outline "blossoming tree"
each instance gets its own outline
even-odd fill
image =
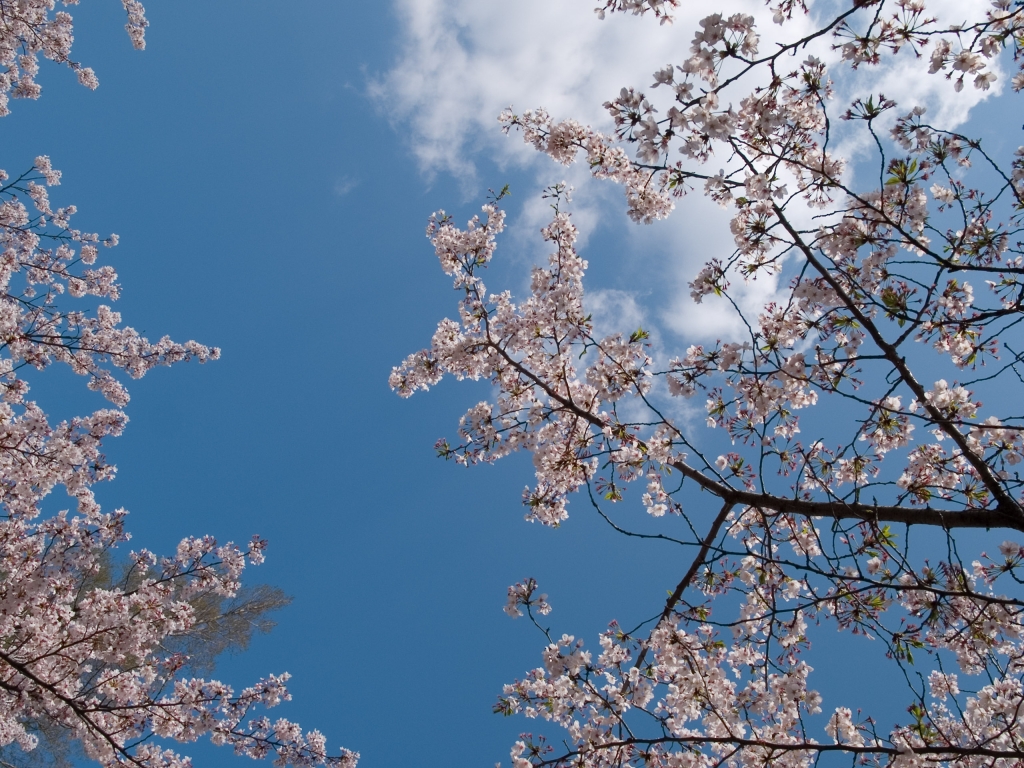
[[[196,667],[185,652],[212,631],[211,619],[229,619],[221,607],[237,596],[245,563],[260,564],[266,542],[257,537],[241,548],[205,537],[184,539],[172,556],[159,557],[143,549],[129,553],[122,575],[110,576],[111,551],[126,540],[124,510],[103,513],[91,487],[115,474],[101,451],[103,439],[120,434],[128,419],[120,409],[129,399],[118,373],[137,379],[156,366],[217,359],[220,351],[194,342],[150,341],[126,325],[107,303],[118,299],[117,275],[110,266],[97,266],[100,246],[116,246],[116,235],[105,239],[73,227],[74,206],[52,207],[47,190],[60,183],[60,174],[43,155],[30,171],[13,178],[0,170],[0,746],[34,750],[38,731],[78,742],[87,756],[107,766],[187,767],[191,761],[166,746],[168,741],[189,743],[203,736],[251,757],[273,756],[279,765],[355,765],[357,754],[327,755],[324,736],[284,719],[273,721],[258,711],[288,698],[285,675],[272,675],[239,692],[222,683],[185,674]],[[97,84],[92,72],[71,59],[72,19],[50,0],[0,1],[0,114],[7,114],[9,96],[37,98],[38,55],[69,65],[87,87]],[[28,398],[27,374],[55,364],[66,364],[116,407],[51,425],[41,407]],[[136,48],[142,48],[146,22],[141,4],[124,0],[128,31]],[[74,511],[44,511],[45,498],[62,486],[74,503]],[[280,597],[268,592],[248,606],[280,604]]]
[[[455,442],[438,441],[439,454],[463,464],[491,462],[519,449],[532,452],[537,482],[523,493],[529,520],[556,527],[567,519],[569,496],[581,493],[623,533],[673,541],[687,554],[676,585],[658,615],[634,630],[612,623],[594,651],[571,635],[549,637],[541,665],[505,688],[495,710],[549,722],[544,736],[525,735],[511,749],[514,766],[809,766],[835,759],[870,765],[1024,766],[1024,547],[1012,539],[1024,532],[1024,419],[1014,407],[1024,376],[1020,322],[1024,308],[1024,146],[1009,158],[989,153],[976,138],[928,122],[924,109],[876,95],[834,105],[831,71],[861,70],[892,60],[903,48],[929,58],[931,75],[952,81],[952,91],[999,88],[1002,69],[1022,63],[1024,8],[1002,0],[962,18],[939,18],[920,0],[856,0],[809,8],[800,0],[771,0],[779,41],[763,46],[753,16],[713,14],[701,21],[688,55],[655,73],[651,94],[627,87],[605,106],[616,125],[613,136],[537,111],[502,113],[501,124],[564,165],[584,161],[594,175],[623,185],[630,218],[645,223],[667,216],[681,196],[698,189],[731,211],[732,248],[710,258],[690,284],[692,300],[732,308],[741,334],[661,356],[643,328],[599,337],[585,306],[583,261],[561,185],[552,189],[554,218],[542,232],[552,256],[532,272],[530,296],[488,292],[482,277],[505,221],[496,199],[462,229],[442,212],[433,216],[426,232],[460,296],[458,319],[441,321],[429,348],[410,356],[392,372],[390,384],[402,397],[436,384],[445,374],[492,381],[496,397],[468,409]],[[893,725],[844,705],[842,690],[819,694],[807,659],[829,626],[873,638],[886,649],[890,698],[901,698],[908,715]],[[680,0],[606,0],[598,14],[628,12],[670,22]],[[661,534],[639,534],[613,519],[612,506],[632,499],[667,526]],[[508,613],[548,613],[549,606],[532,579],[510,587]],[[837,131],[863,131],[874,154],[855,167],[832,151]],[[734,294],[738,282],[777,281],[774,301],[752,309]],[[962,552],[969,528],[992,541],[987,552]],[[785,36],[808,13],[814,30]],[[697,417],[677,397],[703,404]],[[1016,72],[1011,88],[1024,88],[1024,73]]]

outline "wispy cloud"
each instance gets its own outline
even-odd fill
[[[358,179],[346,175],[336,180],[333,189],[334,194],[339,197],[342,197],[348,194],[356,188],[360,183]]]

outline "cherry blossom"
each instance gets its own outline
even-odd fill
[[[928,122],[926,109],[875,94],[836,106],[832,77],[876,66],[906,49],[927,59],[932,76],[985,91],[998,86],[1003,66],[1016,66],[1013,90],[1022,88],[1024,9],[1005,0],[964,18],[941,18],[921,0],[882,0],[814,8],[812,32],[785,36],[795,15],[810,11],[799,0],[781,0],[767,8],[782,41],[766,47],[754,16],[713,12],[701,21],[681,59],[655,71],[647,92],[629,83],[605,104],[615,129],[607,133],[539,109],[503,111],[500,125],[564,166],[583,161],[594,177],[622,185],[628,217],[646,225],[671,214],[684,195],[701,191],[730,212],[731,251],[712,253],[690,284],[691,299],[737,312],[745,333],[672,353],[653,327],[598,335],[587,307],[586,268],[563,187],[549,190],[554,215],[541,234],[551,250],[546,265],[534,267],[528,296],[489,292],[482,281],[505,224],[499,198],[461,228],[443,211],[432,218],[426,234],[459,296],[458,315],[440,323],[430,345],[394,369],[389,383],[402,397],[434,385],[446,375],[491,381],[495,396],[468,409],[455,440],[436,443],[440,456],[464,464],[492,462],[520,449],[532,454],[535,479],[523,494],[527,520],[565,528],[574,498],[582,498],[619,532],[679,545],[680,579],[659,612],[630,631],[614,620],[595,644],[545,628],[541,664],[505,687],[494,711],[537,721],[510,749],[514,767],[812,766],[831,752],[867,766],[1011,766],[1024,762],[1024,642],[1021,545],[1003,536],[1024,531],[1023,421],[1013,396],[1024,377],[1019,321],[1024,295],[1022,147],[1002,158],[973,137]],[[891,724],[850,707],[841,690],[818,692],[814,681],[825,626],[874,640],[894,686],[884,694],[905,701],[907,717]],[[600,18],[623,12],[670,22],[677,2],[615,2],[597,8]],[[781,287],[765,305],[751,310],[737,295],[734,286],[766,278]],[[962,529],[999,530],[990,554],[964,560]],[[870,160],[837,157],[833,137],[840,130],[873,148]],[[510,586],[507,613],[534,606],[535,581]],[[635,502],[664,532],[633,532],[625,508]],[[933,528],[932,545],[917,544],[920,527]],[[813,54],[831,45],[829,62]]]
[[[129,396],[118,374],[137,379],[153,368],[190,360],[217,360],[220,350],[194,342],[150,341],[126,325],[109,305],[120,296],[117,275],[109,265],[98,266],[99,246],[116,246],[116,235],[105,238],[73,228],[74,207],[54,208],[48,192],[62,177],[47,157],[38,157],[32,170],[12,179],[0,170],[0,375],[0,555],[4,576],[0,581],[0,745],[32,750],[37,744],[27,724],[46,722],[80,743],[87,756],[103,764],[184,768],[190,759],[163,745],[167,740],[188,743],[202,736],[254,758],[272,757],[283,766],[354,765],[359,755],[345,750],[329,755],[322,735],[284,719],[271,720],[258,712],[288,699],[287,674],[273,675],[237,692],[224,683],[181,675],[189,659],[166,650],[168,640],[187,634],[197,621],[194,605],[209,596],[234,597],[246,562],[260,564],[267,543],[256,536],[245,549],[207,537],[184,539],[171,557],[159,557],[145,550],[130,552],[123,578],[109,586],[99,578],[117,546],[127,541],[124,509],[104,514],[96,501],[92,486],[115,476],[115,469],[102,454],[103,440],[121,433],[129,420],[121,410],[106,409],[52,425],[39,405],[28,398],[30,377],[53,364],[65,364],[118,407],[126,404]],[[73,508],[47,517],[42,501],[61,486],[73,502]]]
[[[183,539],[172,556],[160,557],[144,549],[117,556],[113,551],[128,540],[124,509],[103,513],[92,490],[96,483],[113,478],[117,469],[103,455],[103,440],[121,434],[129,418],[120,410],[110,409],[52,424],[39,404],[29,398],[30,379],[53,364],[64,364],[119,409],[129,402],[123,378],[138,379],[156,367],[194,360],[202,363],[220,358],[220,350],[194,341],[149,340],[126,324],[111,306],[121,293],[113,267],[98,264],[100,247],[117,246],[117,235],[103,237],[74,227],[75,206],[55,207],[49,194],[62,178],[47,156],[39,156],[31,169],[13,178],[0,169],[0,549],[0,746],[32,751],[39,743],[32,730],[41,726],[79,743],[86,756],[106,766],[188,768],[191,759],[168,747],[168,742],[189,743],[203,737],[252,758],[272,757],[277,765],[354,767],[359,754],[343,749],[329,754],[324,736],[283,718],[272,720],[262,712],[290,699],[287,673],[270,675],[239,691],[214,679],[191,677],[187,655],[167,650],[198,625],[196,606],[205,600],[236,597],[245,565],[262,563],[267,542],[256,535],[244,549],[206,537]],[[89,89],[99,85],[94,72],[71,58],[72,17],[52,0],[0,1],[0,117],[9,113],[9,98],[38,98],[39,56],[67,65]],[[132,46],[142,50],[148,21],[138,0],[122,0]],[[74,508],[44,513],[44,500],[62,486]],[[124,562],[122,576],[110,578],[111,563]]]
[[[80,83],[91,89],[98,87],[99,82],[93,70],[72,59],[73,17],[65,10],[56,11],[56,0],[18,0],[0,3],[0,79],[0,117],[9,114],[9,98],[38,98],[43,90],[36,80],[39,70],[39,56],[65,65],[75,72]],[[126,29],[134,47],[142,50],[145,46],[145,30],[148,26],[143,5],[137,0],[122,0],[127,17]],[[77,4],[77,0],[61,0],[64,7]]]

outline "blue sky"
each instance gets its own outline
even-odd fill
[[[269,539],[268,561],[250,578],[280,586],[295,597],[271,635],[257,638],[249,653],[223,660],[217,675],[239,687],[265,673],[291,672],[294,701],[278,711],[362,754],[364,767],[494,764],[529,722],[489,713],[501,686],[540,663],[541,636],[501,612],[507,585],[532,575],[552,597],[554,627],[593,640],[611,618],[635,622],[654,614],[678,576],[679,558],[617,537],[580,502],[559,532],[524,524],[518,495],[532,474],[527,456],[468,471],[434,458],[435,439],[452,434],[465,407],[488,395],[484,386],[446,382],[428,395],[400,401],[386,387],[390,367],[427,342],[438,319],[454,312],[456,298],[422,234],[428,214],[443,207],[463,221],[477,209],[487,189],[512,184],[512,225],[488,283],[521,291],[528,263],[544,255],[535,233],[544,210],[535,193],[566,174],[500,134],[494,117],[504,104],[541,105],[596,120],[602,102],[629,81],[642,84],[690,30],[660,30],[627,18],[600,27],[587,0],[551,4],[413,0],[391,3],[150,0],[147,51],[131,50],[118,2],[77,6],[75,57],[98,71],[100,89],[88,92],[64,69],[44,65],[40,101],[16,103],[1,124],[4,168],[15,173],[46,153],[65,174],[54,203],[78,205],[78,227],[121,235],[121,246],[103,255],[121,274],[125,322],[151,335],[222,346],[222,361],[158,371],[131,385],[130,429],[107,447],[120,477],[98,491],[105,507],[127,507],[135,545],[166,552],[184,535],[209,533],[240,542],[257,533]],[[627,224],[616,190],[581,182],[578,207],[599,305],[631,323],[659,319],[675,345],[693,318],[673,303],[675,291],[719,235],[687,224],[721,215],[696,200],[689,216],[642,232]],[[55,369],[31,381],[34,395],[54,418],[87,412],[104,404],[69,374]],[[248,764],[224,751],[198,745],[188,750],[203,767]]]
[[[525,722],[501,719],[489,711],[502,686],[538,663],[542,638],[522,621],[512,622],[502,611],[507,585],[533,574],[548,588],[562,620],[593,637],[609,619],[605,606],[627,602],[641,590],[603,566],[608,555],[629,558],[629,548],[591,521],[565,536],[524,523],[518,494],[531,477],[527,459],[467,472],[434,457],[433,442],[454,429],[464,408],[487,393],[447,384],[425,398],[401,401],[386,386],[391,366],[428,341],[437,320],[454,309],[454,295],[422,233],[429,213],[443,206],[468,218],[489,187],[517,181],[510,172],[489,172],[474,189],[454,175],[424,171],[386,108],[367,91],[400,54],[400,21],[386,5],[330,2],[281,3],[150,2],[147,51],[130,49],[119,4],[86,3],[76,9],[75,57],[96,70],[102,84],[94,93],[78,86],[70,72],[44,63],[39,102],[18,102],[3,123],[4,166],[13,172],[45,153],[65,175],[53,201],[78,205],[78,226],[121,235],[121,246],[102,255],[120,271],[124,320],[152,337],[192,338],[224,348],[220,362],[159,370],[130,386],[130,429],[107,447],[120,476],[97,491],[104,506],[129,508],[133,545],[167,552],[185,535],[211,533],[223,540],[245,541],[255,532],[271,540],[267,563],[250,578],[280,586],[295,597],[271,635],[257,638],[249,653],[223,661],[217,676],[240,687],[266,673],[291,672],[294,701],[277,712],[328,734],[329,745],[362,751],[364,766],[479,764],[501,761]],[[56,367],[31,380],[33,395],[55,419],[105,406],[80,380]],[[224,750],[196,744],[188,749],[200,765],[249,765]],[[636,559],[630,567],[640,577],[661,570],[669,587],[673,568]],[[648,595],[652,614],[661,598],[659,589]]]

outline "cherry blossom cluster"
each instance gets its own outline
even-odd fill
[[[186,679],[176,675],[188,659],[162,650],[164,639],[188,632],[196,620],[193,603],[205,595],[232,597],[237,592],[247,554],[231,544],[220,545],[211,537],[184,539],[173,556],[160,558],[145,550],[131,553],[127,575],[112,587],[89,586],[104,565],[106,552],[128,538],[123,529],[124,511],[104,515],[92,504],[84,514],[49,518],[12,513],[0,522],[0,557],[6,575],[0,586],[0,723],[0,742],[32,750],[36,737],[25,730],[25,722],[45,720],[64,729],[80,743],[89,757],[105,765],[165,766],[171,768],[190,765],[189,759],[156,745],[152,737],[188,742],[207,735],[217,744],[231,745],[237,753],[259,758],[272,755],[282,764],[301,766],[326,765],[353,766],[358,756],[349,752],[329,758],[319,732],[306,733],[287,720],[250,719],[255,709],[273,706],[290,698],[285,685],[288,675],[272,676],[239,692],[216,680]],[[249,547],[251,562],[259,562],[265,543],[257,538]]]
[[[580,151],[585,153],[587,162],[595,177],[612,179],[623,185],[626,191],[629,216],[635,220],[647,223],[667,216],[674,206],[670,197],[651,186],[652,174],[642,168],[636,167],[622,148],[615,146],[611,138],[571,120],[555,124],[544,110],[528,110],[519,116],[507,109],[498,117],[506,133],[515,127],[522,129],[524,139],[538,149],[547,153],[564,165],[572,164]]]
[[[937,18],[928,14],[926,4],[920,0],[899,0],[889,13],[879,14],[861,29],[856,28],[848,18],[843,18],[833,34],[841,41],[839,46],[843,58],[855,67],[863,63],[878,64],[883,53],[896,54],[902,47],[910,47],[916,54],[929,53],[930,74],[942,72],[947,79],[953,81],[956,92],[962,91],[966,79],[970,78],[975,88],[987,91],[998,78],[991,65],[1005,47],[1011,48],[1015,60],[1020,61],[1022,20],[1019,6],[1008,0],[995,0],[984,18],[968,23],[953,23],[943,27]],[[1011,81],[1015,91],[1024,85],[1024,75],[1019,72]]]
[[[0,3],[0,117],[9,114],[9,98],[38,98],[42,90],[37,80],[40,56],[67,66],[75,73],[80,83],[91,89],[98,87],[98,80],[93,70],[72,59],[73,18],[66,10],[56,10],[56,0],[18,0]],[[134,47],[142,50],[145,46],[144,33],[148,25],[143,5],[137,0],[122,0],[128,19],[126,29]],[[77,4],[77,0],[61,0],[64,7]]]
[[[990,587],[1019,570],[1024,549],[1009,541],[1000,545],[1000,558],[966,567],[950,563],[911,568],[895,535],[889,528],[862,524],[844,532],[842,556],[813,526],[780,515],[766,532],[761,511],[722,514],[728,532],[693,583],[696,602],[673,595],[657,628],[645,637],[632,636],[613,622],[593,653],[570,634],[551,641],[542,653],[543,665],[506,688],[494,710],[506,715],[518,714],[560,725],[571,748],[563,754],[528,736],[512,746],[512,765],[576,765],[713,766],[730,757],[739,765],[813,766],[827,752],[849,752],[871,765],[991,765],[993,759],[1016,760],[1020,735],[1019,708],[1024,704],[1018,670],[1022,601],[997,595]],[[912,673],[916,653],[946,660],[960,674],[933,669],[924,685],[911,695],[911,722],[885,733],[869,718],[840,705],[832,709],[820,736],[809,724],[826,706],[821,694],[809,686],[808,628],[822,621],[882,641],[892,661]],[[745,598],[736,619],[711,621],[714,598],[739,591]],[[961,676],[975,676],[996,664],[1008,668],[1009,676],[966,693],[960,689]]]
[[[33,169],[12,180],[0,170],[0,337],[3,341],[0,355],[0,500],[8,515],[29,519],[38,514],[38,504],[58,485],[64,486],[82,514],[99,513],[90,487],[96,482],[112,478],[115,472],[102,455],[101,440],[122,433],[128,416],[117,410],[100,410],[90,416],[50,425],[41,407],[25,398],[30,388],[24,372],[42,370],[55,362],[64,363],[117,406],[126,405],[129,393],[113,373],[119,368],[135,379],[155,367],[193,359],[203,362],[219,358],[219,350],[190,341],[182,344],[165,337],[153,344],[133,329],[121,325],[120,315],[105,304],[68,310],[59,306],[60,298],[116,300],[120,290],[114,270],[109,265],[98,266],[98,246],[115,246],[116,234],[102,240],[98,235],[73,228],[70,222],[76,207],[53,208],[47,189],[60,183],[60,174],[45,156],[37,158]]]
[[[566,518],[566,497],[590,479],[604,480],[595,476],[602,456],[616,471],[605,492],[616,494],[616,476],[627,482],[638,478],[647,460],[632,429],[622,430],[614,415],[615,403],[626,394],[641,398],[651,387],[651,359],[647,353],[647,335],[641,328],[627,336],[596,337],[582,304],[582,279],[586,264],[575,251],[576,230],[569,215],[559,210],[541,235],[555,246],[546,268],[533,268],[531,297],[518,306],[508,293],[488,294],[479,273],[494,253],[495,237],[504,227],[504,213],[492,203],[484,207],[485,218],[474,217],[465,229],[457,229],[443,212],[433,216],[427,231],[445,271],[454,277],[455,288],[462,293],[459,322],[447,318],[439,324],[430,348],[411,355],[391,373],[390,384],[402,397],[432,386],[447,373],[459,378],[490,379],[501,391],[496,403],[483,402],[471,408],[461,420],[461,444],[455,447],[443,440],[436,445],[441,455],[463,463],[492,462],[519,449],[533,452],[537,484],[523,492],[529,519],[556,526]],[[667,447],[653,452],[662,459],[673,454]],[[576,367],[581,356],[587,364],[582,372]]]
[[[537,582],[531,577],[508,588],[508,599],[504,610],[506,614],[513,618],[524,616],[522,608],[526,608],[532,617],[533,610],[540,615],[548,615],[551,611],[551,607],[547,602],[547,594],[536,594],[538,587]]]
[[[524,736],[511,750],[513,766],[812,766],[830,752],[876,766],[1010,766],[1024,762],[1024,598],[1019,589],[1024,548],[1004,541],[997,556],[961,559],[960,529],[1024,529],[1024,422],[1012,394],[1024,379],[1024,350],[1018,321],[1024,308],[1024,147],[998,158],[973,137],[930,124],[925,109],[873,94],[836,107],[829,67],[806,49],[831,43],[837,66],[854,70],[878,65],[906,48],[929,59],[931,74],[989,91],[1003,63],[1023,64],[1024,8],[1002,0],[968,18],[939,19],[921,0],[879,0],[818,8],[814,31],[763,46],[755,17],[714,13],[701,21],[685,59],[656,71],[649,91],[627,86],[605,105],[616,127],[612,135],[537,110],[502,112],[500,124],[563,166],[584,160],[594,176],[623,185],[628,216],[646,224],[669,215],[682,194],[699,190],[730,212],[731,249],[712,254],[689,285],[693,301],[736,313],[743,332],[714,342],[693,343],[681,354],[661,354],[644,328],[598,337],[586,307],[585,262],[575,250],[575,228],[560,196],[543,236],[554,249],[545,267],[534,267],[529,297],[487,292],[480,275],[493,257],[505,216],[493,203],[461,230],[444,214],[434,215],[427,234],[461,298],[458,318],[441,321],[430,345],[393,370],[390,385],[404,397],[446,376],[490,380],[496,394],[465,413],[456,442],[438,441],[439,455],[469,465],[525,449],[532,454],[537,483],[523,494],[528,519],[556,526],[567,521],[569,498],[578,490],[617,531],[679,545],[683,574],[659,613],[627,632],[614,622],[592,653],[576,636],[545,633],[543,664],[506,688],[495,710],[548,722],[548,733]],[[905,698],[907,719],[887,724],[814,690],[812,634],[825,625],[879,641],[880,659],[908,684],[885,695]],[[854,164],[832,154],[838,130],[862,137],[875,154]],[[599,10],[671,19],[673,2],[607,2]],[[752,309],[735,287],[759,278],[779,287],[764,305]],[[632,531],[622,505],[628,500],[664,526],[658,534]],[[537,585],[530,580],[509,589],[508,613],[530,606]],[[768,7],[783,31],[803,3],[787,0]],[[931,543],[918,543],[920,527],[934,529]]]
[[[219,350],[193,342],[178,343],[165,336],[154,344],[129,327],[122,326],[120,314],[100,303],[92,314],[82,310],[62,311],[56,302],[66,293],[72,298],[93,297],[114,301],[120,296],[116,272],[109,266],[96,266],[99,245],[110,247],[117,244],[116,234],[102,240],[95,234],[75,229],[71,223],[76,207],[53,208],[47,188],[59,184],[60,172],[54,170],[48,157],[37,157],[34,169],[12,179],[0,169],[0,304],[0,337],[4,341],[0,361],[4,400],[20,403],[28,387],[18,373],[27,366],[40,370],[57,361],[89,379],[89,387],[102,393],[112,404],[124,406],[129,394],[110,369],[120,369],[137,379],[154,367],[192,359],[202,362],[219,358]]]
[[[626,12],[636,15],[643,15],[650,12],[663,24],[672,22],[674,9],[678,8],[680,4],[679,0],[605,0],[605,4],[595,9],[599,18],[604,19],[607,13]]]
[[[27,752],[39,746],[32,729],[45,727],[79,743],[87,756],[106,766],[189,768],[192,760],[165,746],[167,741],[190,743],[203,736],[252,758],[272,757],[277,765],[354,767],[359,755],[346,749],[329,755],[323,735],[282,718],[273,721],[260,712],[289,699],[286,674],[272,675],[238,692],[221,682],[187,676],[188,656],[167,650],[197,626],[196,606],[211,598],[233,598],[246,563],[261,564],[266,542],[256,536],[244,550],[208,537],[183,539],[174,555],[160,558],[145,550],[129,553],[121,578],[111,578],[112,551],[127,540],[124,510],[103,513],[91,487],[116,473],[101,451],[104,438],[121,434],[128,417],[119,410],[105,409],[52,425],[38,404],[26,398],[29,388],[25,374],[62,362],[119,408],[128,402],[128,393],[115,371],[138,379],[153,368],[190,360],[217,360],[220,350],[191,341],[181,344],[165,337],[154,343],[126,325],[108,304],[120,296],[117,275],[109,265],[97,266],[100,246],[116,246],[117,235],[105,238],[73,227],[74,206],[54,207],[48,193],[62,178],[47,156],[39,156],[32,169],[13,179],[0,169],[0,613],[0,746],[16,745]],[[86,87],[97,87],[95,73],[71,59],[72,17],[50,0],[0,1],[0,116],[8,114],[9,98],[37,98],[42,90],[35,80],[40,55],[71,68]],[[145,48],[146,11],[138,0],[123,0],[127,30],[135,49]],[[75,510],[44,515],[43,500],[61,485],[75,502]]]
[[[97,265],[98,245],[115,246],[116,236],[102,239],[71,227],[75,207],[53,208],[47,191],[61,179],[47,157],[39,157],[33,170],[11,180],[0,171],[0,371],[3,377],[0,404],[0,554],[0,746],[15,744],[28,751],[37,745],[26,724],[46,722],[79,742],[87,755],[101,764],[185,768],[190,759],[160,745],[162,739],[189,743],[204,735],[251,758],[273,757],[281,766],[356,765],[356,753],[327,754],[324,737],[284,719],[272,721],[256,712],[288,699],[286,675],[272,676],[238,692],[218,681],[182,677],[188,658],[165,650],[168,639],[188,634],[197,621],[194,605],[209,596],[234,597],[246,562],[261,563],[266,542],[256,537],[245,550],[204,537],[184,539],[172,557],[159,558],[145,550],[131,553],[125,576],[111,586],[98,576],[109,566],[111,550],[128,539],[123,526],[126,512],[102,513],[91,486],[114,476],[115,469],[102,454],[103,439],[120,434],[128,421],[123,411],[106,409],[51,426],[40,406],[29,399],[24,371],[41,370],[56,362],[66,364],[116,405],[126,404],[128,393],[113,374],[119,369],[136,379],[155,367],[194,359],[204,362],[219,357],[219,350],[193,342],[147,341],[105,304],[69,310],[62,305],[70,300],[114,301],[120,293],[113,269]],[[44,499],[61,485],[75,503],[75,510],[48,517],[41,512]]]

